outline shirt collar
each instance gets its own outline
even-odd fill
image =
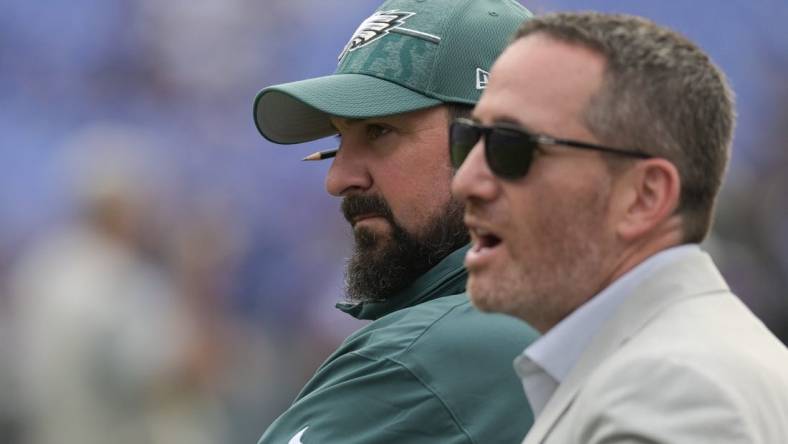
[[[461,293],[465,291],[467,272],[463,266],[464,257],[471,245],[466,245],[450,254],[440,262],[405,288],[391,296],[379,301],[367,301],[354,304],[342,302],[335,304],[337,308],[358,319],[374,320],[400,309],[441,297]]]
[[[650,257],[626,273],[573,312],[526,349],[524,353],[560,383],[567,375],[603,324],[615,311],[632,290],[655,270],[693,251],[699,251],[698,244],[690,244],[666,249]]]
[[[569,315],[529,346],[515,361],[515,368],[522,379],[526,394],[536,410],[541,409],[560,383],[566,378],[605,321],[611,317],[626,298],[639,284],[656,270],[687,255],[700,250],[698,244],[687,244],[664,250],[650,257],[626,273]],[[534,387],[547,385],[549,393],[543,393]]]

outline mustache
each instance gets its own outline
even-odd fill
[[[373,195],[355,195],[345,197],[342,201],[341,206],[341,210],[346,220],[351,223],[358,216],[369,214],[374,214],[382,217],[393,223],[394,222],[393,212],[387,203],[382,197]]]

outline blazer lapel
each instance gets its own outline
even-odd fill
[[[528,433],[522,444],[542,444],[570,406],[584,383],[596,368],[656,316],[667,307],[684,299],[714,292],[729,291],[728,287],[708,254],[700,251],[688,255],[677,261],[661,268],[642,282],[603,326],[567,377],[559,386]]]

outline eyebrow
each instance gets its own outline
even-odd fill
[[[348,118],[335,116],[336,119],[339,119],[345,122],[347,126],[353,126],[357,124],[362,123],[370,119]],[[329,125],[334,131],[339,132],[339,130],[330,118],[329,121]]]

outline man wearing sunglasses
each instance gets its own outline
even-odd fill
[[[524,443],[784,443],[788,433],[788,351],[731,292],[709,256],[698,245],[708,232],[716,197],[729,156],[734,118],[732,94],[725,78],[701,50],[681,36],[640,18],[590,13],[546,15],[526,22],[493,67],[488,85],[470,119],[458,119],[451,128],[451,158],[458,171],[453,182],[453,193],[466,203],[465,220],[473,241],[464,261],[469,272],[468,290],[475,305],[483,310],[512,314],[545,333],[516,359],[515,366],[537,418]]]
[[[342,212],[352,228],[356,244],[346,272],[348,303],[337,306],[352,316],[374,321],[349,337],[317,371],[288,410],[269,426],[260,443],[484,443],[520,441],[533,420],[519,380],[511,370],[511,358],[535,338],[534,330],[513,318],[476,312],[464,293],[466,273],[461,264],[470,240],[462,220],[462,205],[451,196],[450,185],[454,171],[449,160],[448,130],[451,119],[468,114],[486,85],[489,68],[529,12],[514,0],[389,0],[360,25],[339,56],[339,64],[334,75],[264,88],[255,100],[254,119],[262,135],[275,143],[292,144],[338,134],[339,150],[308,158],[335,157],[326,179],[327,192],[342,199]]]

